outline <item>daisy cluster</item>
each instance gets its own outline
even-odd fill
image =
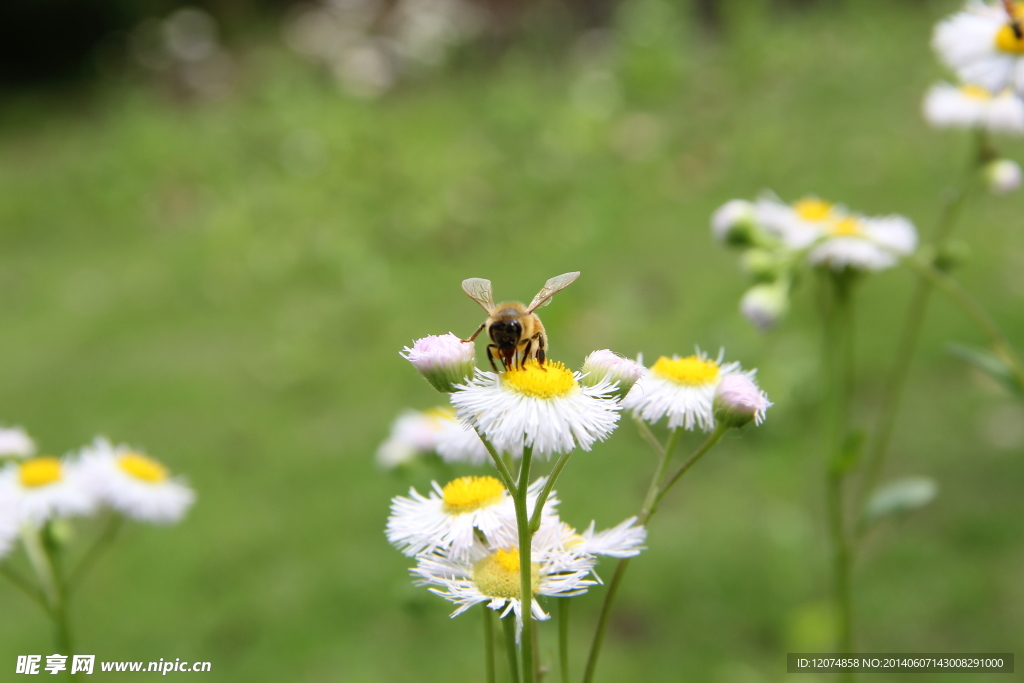
[[[744,294],[740,304],[741,312],[760,329],[769,329],[788,312],[790,291],[805,265],[838,271],[880,271],[896,265],[900,257],[913,253],[919,243],[916,228],[910,220],[900,215],[868,216],[851,211],[844,206],[813,197],[806,197],[789,204],[769,192],[752,202],[739,199],[729,201],[714,213],[711,220],[713,234],[719,242],[742,249],[744,269],[755,278],[755,285]]]
[[[525,491],[509,483],[508,464],[515,459],[560,457],[551,475],[556,477],[566,455],[578,449],[586,451],[612,434],[624,409],[637,419],[652,424],[666,418],[670,430],[737,428],[753,422],[759,425],[771,403],[753,381],[754,371],[744,371],[737,362],[724,362],[724,353],[714,359],[699,351],[689,357],[663,356],[649,368],[604,349],[590,354],[578,373],[551,359],[542,365],[532,360],[499,373],[476,369],[473,346],[450,334],[422,338],[401,353],[435,389],[447,393],[451,407],[402,413],[377,453],[378,462],[386,466],[404,462],[421,453],[435,452],[449,463],[483,464],[493,460],[502,476],[462,476],[423,494],[414,489],[393,499],[385,533],[390,543],[417,563],[411,570],[416,582],[457,605],[453,617],[482,602],[505,617],[512,613],[522,629],[526,559],[520,556],[520,544],[529,542],[532,596],[565,597],[579,595],[600,580],[594,569],[600,556],[631,557],[641,552],[647,531],[635,516],[606,531],[596,532],[594,522],[582,532],[559,518],[559,501],[547,478],[536,479]],[[531,597],[529,610],[535,619],[549,618],[542,605]],[[524,519],[517,519],[517,502],[529,512],[524,536]]]
[[[502,619],[513,612],[519,629],[522,625],[522,599],[518,530],[513,500],[498,478],[487,476],[467,476],[452,480],[442,488],[434,481],[428,496],[411,489],[408,495],[393,498],[386,530],[387,539],[404,554],[417,560],[411,571],[416,583],[457,605],[453,618],[476,604],[485,603],[492,609],[501,611]],[[552,490],[543,508],[540,526],[531,543],[531,584],[534,596],[569,597],[581,594],[600,581],[595,569],[599,556],[632,557],[642,552],[647,530],[632,517],[613,528],[596,533],[593,521],[583,533],[559,519],[557,494]],[[530,486],[526,497],[532,510],[547,480],[540,478]],[[539,620],[550,618],[541,605],[531,599],[532,617]]]
[[[961,11],[941,21],[935,28],[932,44],[942,62],[959,78],[956,84],[940,83],[933,86],[925,97],[923,109],[926,120],[935,127],[971,129],[983,132],[1024,135],[1024,9],[1024,2],[1005,0],[990,2],[971,0]],[[987,179],[994,192],[1009,192],[1021,184],[1021,169],[1015,162],[1000,160],[998,165],[986,170]]]
[[[0,559],[12,549],[15,540],[22,529],[39,528],[56,519],[93,515],[105,507],[127,518],[150,523],[167,524],[179,521],[194,501],[194,492],[179,479],[171,477],[164,465],[132,448],[113,445],[102,437],[77,452],[60,458],[36,455],[34,443],[21,428],[0,429]]]

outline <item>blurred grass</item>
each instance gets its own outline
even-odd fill
[[[469,334],[481,318],[457,286],[465,276],[490,277],[499,297],[526,298],[553,274],[580,268],[584,276],[544,313],[556,358],[575,366],[595,347],[648,357],[719,346],[751,368],[776,404],[765,426],[731,440],[686,480],[653,523],[649,550],[632,568],[602,661],[601,680],[781,681],[787,650],[828,650],[826,556],[819,515],[817,341],[810,282],[803,282],[790,320],[768,338],[756,335],[735,311],[745,283],[731,254],[711,244],[707,217],[723,201],[771,188],[789,200],[813,192],[870,213],[904,212],[928,232],[943,188],[961,171],[967,140],[926,130],[918,112],[923,91],[940,72],[927,47],[932,24],[956,3],[849,2],[827,10],[775,16],[757,2],[732,17],[722,43],[704,38],[674,6],[643,0],[625,5],[607,50],[591,35],[556,60],[523,46],[484,66],[465,58],[461,67],[373,102],[345,99],[321,75],[268,39],[242,51],[240,87],[226,100],[191,106],[130,83],[107,83],[95,97],[8,101],[0,115],[0,419],[28,427],[48,453],[63,453],[100,434],[145,447],[192,481],[200,500],[184,524],[168,529],[130,527],[78,596],[73,616],[81,651],[105,660],[208,659],[216,681],[373,681],[481,679],[478,616],[447,620],[450,605],[409,584],[406,559],[387,547],[382,531],[390,497],[429,480],[425,470],[400,478],[377,472],[371,456],[400,408],[432,406],[439,398],[397,355],[401,347],[427,333]],[[1022,410],[942,351],[945,340],[982,341],[958,311],[936,297],[895,438],[890,472],[934,476],[942,492],[931,509],[876,536],[857,575],[862,651],[1011,651],[1024,635]],[[974,201],[960,230],[975,252],[960,276],[1019,344],[1024,336],[1020,198]],[[608,526],[635,512],[653,462],[627,423],[610,442],[574,459],[558,484],[568,520]],[[859,320],[860,422],[869,424],[909,291],[910,274],[890,271],[865,284]],[[0,661],[52,650],[45,618],[8,584],[0,585]],[[578,673],[602,590],[577,601],[574,664]]]

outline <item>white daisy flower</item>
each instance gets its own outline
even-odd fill
[[[750,376],[743,374],[734,374],[723,379],[717,388],[713,403],[715,419],[732,428],[742,427],[753,421],[757,426],[763,422],[767,409],[773,405],[768,399],[766,394],[760,389]]]
[[[430,591],[458,605],[451,616],[455,617],[477,604],[486,603],[490,609],[501,610],[502,619],[511,612],[515,614],[518,640],[522,627],[522,599],[519,543],[501,547],[476,540],[465,559],[457,559],[446,553],[438,551],[420,555],[417,566],[409,571],[418,578],[416,584],[428,586]],[[568,554],[561,542],[561,535],[537,533],[531,544],[531,588],[534,596],[569,597],[581,594],[597,582],[587,578],[595,565],[595,556],[583,553]],[[543,620],[550,618],[535,599],[531,599],[531,614],[534,619]]]
[[[1006,133],[1019,134],[1024,133],[1024,102],[1009,89],[995,95],[981,86],[973,85],[954,86],[947,83],[940,83],[932,87],[926,95],[923,106],[923,112],[926,119],[932,126],[944,128],[984,129],[995,133]]]
[[[615,384],[605,379],[592,386],[581,386],[579,373],[570,372],[562,363],[549,361],[542,366],[531,360],[522,368],[514,368],[500,374],[478,371],[476,377],[451,395],[450,399],[460,419],[480,431],[498,451],[520,456],[525,447],[532,447],[534,454],[544,457],[569,452],[577,446],[588,452],[595,442],[606,439],[615,428],[619,417],[619,402],[614,396]]]
[[[435,451],[437,434],[442,430],[442,421],[448,418],[454,419],[454,411],[443,406],[425,411],[405,410],[396,419],[392,425],[388,438],[378,446],[376,456],[377,462],[382,466],[390,469],[409,461],[418,455]]]
[[[392,513],[387,522],[386,535],[390,543],[409,557],[436,550],[445,552],[458,561],[465,560],[477,537],[478,529],[490,543],[502,548],[515,543],[518,534],[513,500],[499,479],[489,476],[465,476],[452,481],[443,487],[432,481],[433,491],[426,497],[411,488],[408,497],[398,496],[392,499],[391,507]],[[547,479],[540,478],[528,488],[528,505],[531,511]],[[544,508],[544,517],[556,513],[558,500],[552,491]]]
[[[881,217],[869,217],[849,215],[830,222],[824,226],[825,239],[808,253],[808,259],[812,264],[828,266],[836,270],[848,268],[873,271],[885,269],[897,264],[899,256],[912,254],[917,245],[917,234],[913,223],[904,217],[896,215]]]
[[[848,268],[867,270],[880,270],[896,265],[898,256],[912,253],[917,245],[917,233],[912,223],[902,216],[868,217],[850,213],[844,207],[813,197],[804,198],[790,205],[769,194],[757,200],[758,215],[765,229],[780,237],[786,246],[794,250],[808,249],[808,259],[812,264],[832,267],[837,270]]]
[[[411,362],[418,372],[433,386],[439,391],[447,393],[455,391],[457,385],[467,381],[472,377],[475,369],[475,344],[464,342],[452,333],[444,335],[432,335],[416,340],[411,348],[406,346],[399,355]]]
[[[846,215],[846,211],[844,207],[813,197],[806,197],[795,202],[791,205],[784,202],[773,194],[765,193],[754,203],[757,219],[764,229],[781,240],[786,247],[795,250],[805,249],[820,239],[829,223]]]
[[[17,463],[10,463],[0,470],[0,490],[13,491],[17,506],[17,517],[19,525],[27,522],[38,526],[55,517],[90,515],[95,509],[97,502],[87,485],[83,482],[80,464],[73,459],[44,456],[27,459]]]
[[[140,521],[161,524],[168,524],[178,522],[195,500],[195,493],[179,478],[173,478],[163,464],[126,446],[114,446],[107,440],[98,437],[92,445],[81,450],[82,477],[93,490],[100,501],[125,516]]]
[[[757,215],[754,205],[748,201],[740,199],[732,199],[715,211],[711,219],[712,231],[715,238],[719,243],[741,246],[749,245],[752,241],[752,236],[757,227]]]
[[[981,86],[992,92],[1000,92],[1008,87],[1019,93],[1024,93],[1024,34],[1021,30],[1024,19],[1024,2],[1010,2],[1014,16],[1012,20],[1002,2],[991,3],[972,0],[962,11],[942,21],[936,26],[932,42],[941,59],[957,74],[961,81]]]
[[[645,549],[644,543],[647,535],[647,529],[642,525],[637,525],[638,518],[634,516],[627,519],[615,527],[598,532],[594,531],[596,522],[592,521],[587,529],[581,533],[567,523],[562,522],[563,543],[566,547],[585,554],[623,558],[636,556]]]
[[[696,354],[681,358],[677,354],[671,358],[662,356],[637,383],[623,401],[623,407],[644,421],[652,424],[667,416],[669,428],[700,429],[710,431],[714,428],[713,403],[715,392],[720,382],[729,375],[743,372],[738,362],[722,363],[724,351],[720,353],[717,359],[712,359],[698,349]]]

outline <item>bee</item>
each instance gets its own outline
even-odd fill
[[[482,278],[470,278],[463,281],[461,289],[487,312],[488,317],[469,339],[460,340],[464,342],[473,342],[485,328],[492,343],[487,345],[487,356],[495,372],[498,372],[494,358],[499,357],[505,370],[515,367],[522,368],[528,359],[533,358],[542,366],[545,362],[548,343],[543,325],[534,310],[551,302],[553,295],[575,281],[580,273],[576,271],[563,274],[549,279],[527,307],[518,302],[506,302],[495,304],[490,281]]]

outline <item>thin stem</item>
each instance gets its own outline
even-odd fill
[[[477,430],[478,435],[484,445],[496,467],[503,484],[514,498],[517,494],[517,488],[513,478],[506,464],[494,447],[478,428]]]
[[[73,571],[69,573],[67,584],[70,591],[77,588],[97,561],[110,546],[116,537],[122,525],[123,518],[115,512],[109,519],[102,533],[98,536]]]
[[[921,331],[933,283],[923,277],[918,282],[906,314],[897,349],[880,401],[876,428],[868,442],[865,455],[865,473],[860,485],[859,496],[861,506],[876,487],[882,472],[907,381],[912,360]],[[964,179],[948,192],[943,202],[933,235],[935,253],[942,255],[965,202],[978,182],[978,169],[993,156],[985,132],[978,131],[975,140],[975,149],[969,160]]]
[[[514,615],[500,620],[503,626],[505,644],[509,663],[511,678],[511,683],[519,683],[520,679],[519,673],[518,658],[516,639],[516,627]]]
[[[541,523],[542,511],[549,495],[557,479],[565,465],[568,461],[573,451],[561,454],[556,462],[535,504],[534,510],[530,520],[530,525],[531,533],[536,533],[539,529]]]
[[[533,449],[527,446],[524,450],[517,489],[514,501],[518,531],[520,560],[521,615],[523,627],[521,638],[522,674],[524,683],[533,683],[535,679],[532,607],[532,534],[527,507],[527,495]]]
[[[634,415],[633,419],[641,435],[649,444],[659,458],[664,458],[665,454],[665,449],[658,441],[649,427],[639,416]]]
[[[640,523],[646,525],[657,509],[657,505],[668,490],[705,454],[719,441],[727,429],[719,424],[708,438],[673,475],[664,486],[659,487],[667,462],[675,448],[680,430],[673,430],[663,450],[663,455],[651,484],[640,515]],[[605,636],[613,604],[631,558],[621,558],[618,563],[614,574],[608,585],[588,657],[584,674],[583,683],[591,683],[593,679]]]
[[[50,608],[45,595],[38,587],[32,585],[28,580],[6,564],[0,564],[0,573],[6,577],[16,586],[35,602],[48,614],[50,613]]]
[[[664,478],[671,457],[677,445],[681,431],[679,428],[673,428],[670,433],[664,447],[659,447],[658,451],[660,456],[654,475],[651,480],[641,508],[640,517],[644,519],[648,518],[656,502],[659,488]]]
[[[825,337],[829,399],[827,403],[830,414],[828,422],[829,430],[826,445],[828,456],[826,471],[826,504],[833,555],[833,582],[837,612],[840,653],[851,653],[853,646],[853,626],[851,584],[852,549],[846,524],[844,494],[846,477],[850,467],[846,448],[853,378],[853,327],[852,274],[846,271],[831,274],[831,306],[827,309],[825,319]],[[852,681],[852,674],[842,674],[841,681]]]
[[[481,605],[483,613],[483,623],[485,666],[485,677],[486,683],[495,683],[496,677],[494,647],[493,620],[492,611],[488,605],[485,604]]]
[[[55,629],[55,641],[58,653],[72,655],[73,647],[68,611],[67,590],[67,584],[63,576],[60,546],[53,533],[52,525],[48,523],[43,527],[42,538],[42,544],[52,570],[55,589],[54,598],[51,602],[51,615]]]
[[[677,481],[720,441],[728,429],[725,425],[719,423],[705,441],[690,457],[687,461],[683,463],[661,488],[654,499],[652,506],[641,515],[640,523],[645,525],[657,509],[658,504]]]
[[[557,598],[558,605],[559,637],[559,656],[560,670],[562,683],[569,683],[570,679],[569,668],[569,659],[568,648],[569,644],[570,602],[570,598]]]

